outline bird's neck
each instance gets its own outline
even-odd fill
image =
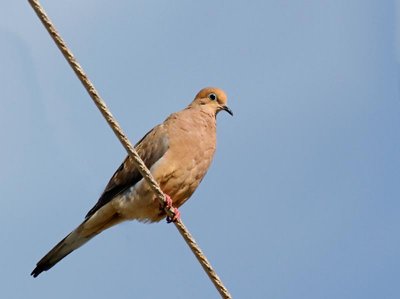
[[[197,112],[199,116],[206,118],[211,118],[215,119],[216,117],[216,112],[213,108],[208,105],[189,105],[186,109],[194,113],[192,114],[197,114]]]

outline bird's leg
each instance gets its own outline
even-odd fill
[[[167,216],[166,221],[167,219],[167,223],[175,222],[179,220],[180,220],[180,211],[176,208],[172,206],[172,201],[171,197],[167,194],[164,194],[165,196],[166,201],[165,208],[172,209],[174,214],[174,216],[173,217]]]

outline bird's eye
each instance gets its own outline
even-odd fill
[[[208,97],[210,100],[214,101],[218,98],[217,97],[215,93],[210,93],[208,96]]]

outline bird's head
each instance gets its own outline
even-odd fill
[[[233,113],[227,105],[227,97],[224,91],[218,88],[209,87],[203,89],[198,93],[193,101],[189,106],[195,107],[199,107],[212,113],[215,115],[220,111],[223,110],[227,112],[233,116]]]

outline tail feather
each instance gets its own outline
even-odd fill
[[[31,274],[33,277],[37,277],[41,273],[50,269],[51,268],[69,254],[86,243],[95,236],[104,230],[123,221],[111,206],[106,205],[89,218],[87,219],[53,248],[37,263],[36,267]]]
[[[84,236],[81,234],[82,228],[81,230],[82,225],[76,229],[68,235],[61,241],[51,250],[37,263],[36,267],[31,274],[33,277],[37,277],[41,273],[50,269],[51,268],[65,257],[75,250],[83,245],[96,235],[94,234],[88,236]]]

